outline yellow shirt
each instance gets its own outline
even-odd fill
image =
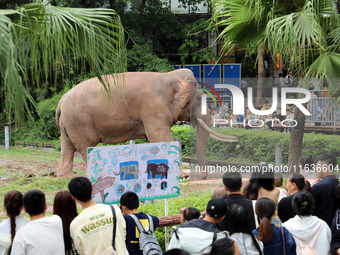
[[[96,204],[83,210],[70,224],[70,232],[76,248],[80,255],[96,255],[100,253],[112,244],[113,232],[113,218],[111,209],[109,205],[100,204]],[[120,255],[128,255],[125,242],[126,232],[126,226],[125,221],[119,208],[114,205],[117,221],[115,243],[116,252]]]

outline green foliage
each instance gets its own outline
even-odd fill
[[[283,157],[283,164],[288,162],[289,147],[290,133],[284,133],[263,129],[265,130],[251,130],[232,128],[214,128],[215,131],[225,135],[238,136],[238,143],[225,143],[211,139],[209,139],[206,149],[206,157],[209,159],[228,160],[240,157],[249,162],[257,162],[264,161],[268,163],[275,163],[275,144],[279,143],[282,145]],[[340,137],[335,135],[330,135],[310,133],[305,133],[303,143],[303,154],[312,154],[315,159],[324,153],[332,153],[340,159],[339,147]],[[196,137],[196,129],[191,128],[191,153],[195,158],[196,150],[196,145],[195,141]]]
[[[128,50],[128,58],[127,67],[128,71],[139,71],[168,72],[172,70],[173,70],[173,68],[168,61],[169,60],[159,58],[157,55],[151,53],[151,50],[150,45],[146,44],[139,45],[135,45],[131,48],[133,49]]]
[[[207,44],[203,42],[206,38],[206,32],[201,32],[206,29],[207,23],[201,19],[191,24],[186,24],[183,29],[184,39],[182,44],[179,49],[181,56],[181,64],[194,63],[200,64],[201,63],[207,63],[211,57],[215,60],[213,55],[212,48],[202,48],[203,45]]]
[[[188,157],[186,156],[190,156],[190,126],[181,126],[175,125],[171,128],[173,135],[175,141],[177,138],[181,139],[182,155]]]
[[[59,137],[59,131],[57,127],[56,122],[55,115],[57,106],[60,100],[65,93],[65,90],[61,93],[57,94],[51,98],[38,103],[37,110],[40,117],[42,121],[41,124],[43,124],[45,128],[46,135],[51,138],[54,139]]]
[[[27,118],[32,119],[32,109],[35,109],[35,98],[29,93],[35,88],[50,87],[65,79],[68,73],[69,66],[71,62],[74,71],[84,72],[87,68],[92,70],[103,84],[108,85],[107,80],[103,80],[102,74],[126,71],[126,57],[124,31],[117,13],[110,9],[89,9],[58,7],[52,5],[46,0],[39,0],[32,3],[20,5],[15,10],[0,10],[0,57],[1,61],[0,70],[1,95],[5,102],[1,106],[1,111],[5,112],[9,121],[13,118],[16,124],[22,124]],[[43,97],[50,91],[42,91],[41,96]],[[15,1],[21,4],[26,1]]]
[[[168,214],[171,215],[179,214],[179,210],[190,206],[195,207],[201,211],[201,212],[205,210],[207,203],[210,199],[210,192],[204,193],[192,193],[187,197],[181,197],[174,199],[168,199]],[[150,215],[159,216],[165,216],[165,207],[164,200],[156,200],[154,204],[150,203],[141,204],[138,209],[140,211]],[[155,233],[160,244],[163,250],[165,250],[165,228],[157,228]],[[169,232],[170,232],[172,227],[169,227]]]

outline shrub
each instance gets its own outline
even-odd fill
[[[47,136],[54,139],[59,137],[59,131],[56,124],[55,115],[56,109],[59,102],[62,97],[65,93],[65,91],[62,92],[58,94],[57,94],[51,98],[38,103],[37,107],[37,111],[41,119],[44,126],[45,130]]]
[[[282,145],[283,157],[283,163],[288,163],[290,133],[284,133],[268,130],[251,130],[232,128],[213,128],[215,131],[225,135],[229,135],[238,137],[238,143],[226,143],[210,139],[209,138],[206,150],[206,157],[209,159],[228,160],[228,159],[240,156],[251,162],[257,162],[264,161],[268,163],[275,163],[275,144],[279,143]],[[304,133],[303,148],[302,154],[312,154],[315,160],[323,153],[331,153],[338,157],[340,156],[339,145],[340,141],[340,137],[336,135],[332,135],[309,133]],[[195,141],[196,137],[196,129],[191,128],[190,134],[192,138],[190,142],[191,144],[191,153],[194,158],[197,150]]]

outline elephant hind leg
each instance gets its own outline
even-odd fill
[[[76,149],[66,132],[61,132],[61,159],[58,168],[57,176],[69,178],[74,176],[72,169],[73,169],[73,164],[74,154],[76,150]]]

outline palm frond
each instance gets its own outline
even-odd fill
[[[124,33],[119,17],[115,11],[110,9],[89,9],[58,7],[51,5],[47,0],[19,6],[17,10],[1,10],[0,13],[5,21],[0,20],[0,29],[5,30],[6,26],[12,29],[0,34],[8,35],[7,39],[1,38],[2,44],[7,44],[7,48],[1,48],[4,50],[10,48],[4,56],[7,59],[13,58],[12,63],[9,59],[5,66],[0,66],[0,72],[8,72],[13,79],[15,73],[18,86],[22,85],[21,93],[31,100],[22,84],[27,84],[26,77],[31,77],[33,83],[29,86],[41,86],[41,84],[64,79],[68,71],[65,63],[66,59],[76,68],[84,71],[87,64],[91,71],[98,77],[107,90],[109,90],[108,81],[101,75],[126,72],[126,57]],[[6,94],[6,110],[8,114],[17,102],[13,101],[15,96],[13,90],[10,94]],[[5,86],[12,87],[14,82],[4,79]]]
[[[10,113],[14,113],[14,119],[17,124],[20,120],[30,116],[29,114],[29,103],[35,104],[32,98],[29,94],[27,90],[23,85],[22,80],[20,76],[20,66],[17,60],[14,48],[14,43],[12,39],[12,33],[13,29],[12,24],[10,19],[4,15],[9,13],[14,14],[15,12],[10,12],[6,11],[0,13],[0,71],[1,83],[3,83],[3,87],[2,92],[5,99],[5,108],[9,114],[7,115],[10,122],[12,117]]]
[[[312,7],[311,2],[307,2],[302,11],[297,13],[291,13],[274,19],[268,22],[266,32],[266,40],[268,43],[268,47],[272,53],[280,52],[282,54],[284,62],[289,63],[290,67],[295,67],[300,64],[303,64],[303,60],[307,58],[306,54],[309,52],[304,49],[316,48],[327,44],[325,38],[325,32],[318,22],[318,18]]]

